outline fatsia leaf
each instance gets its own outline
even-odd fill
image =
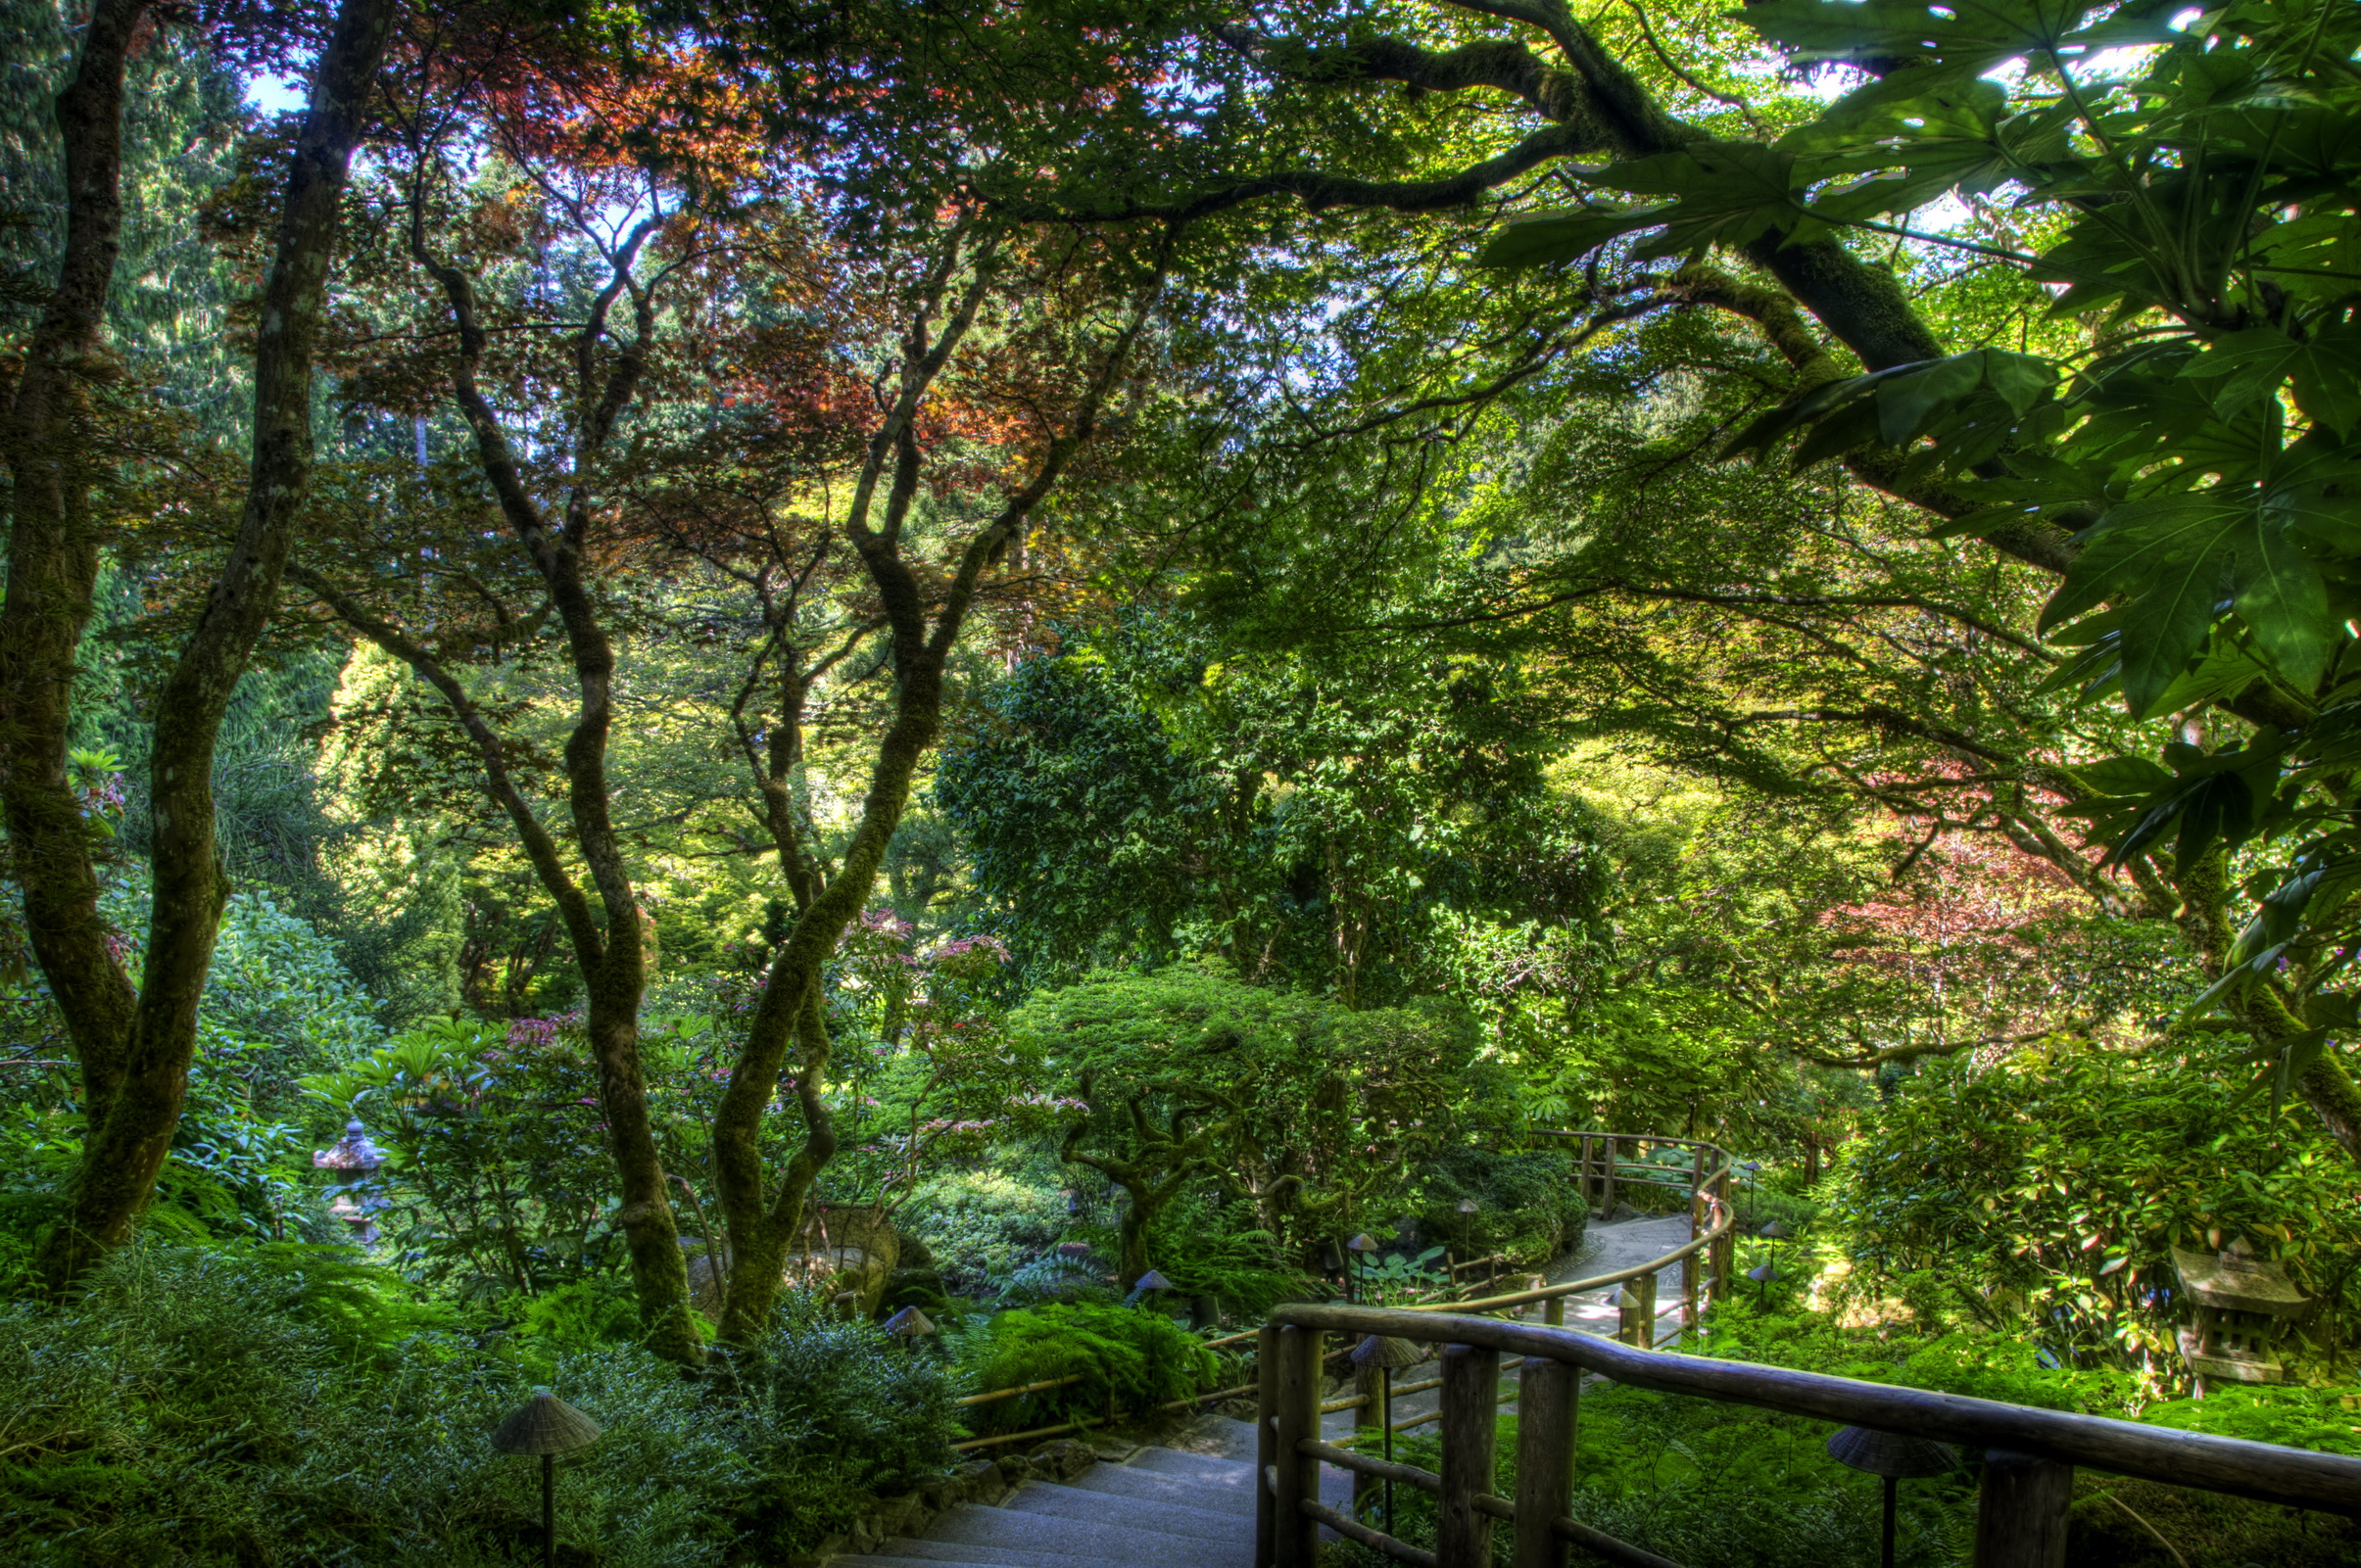
[[[2335,323],[2321,327],[2303,340],[2272,327],[2258,327],[2232,334],[2187,361],[2180,372],[2187,378],[2211,385],[2214,407],[2225,415],[2257,400],[2275,397],[2282,386],[2291,382],[2295,403],[2309,417],[2349,438],[2361,429],[2361,325]]]
[[[1476,260],[1479,265],[1506,267],[1525,267],[1579,260],[1620,235],[1653,225],[1662,209],[1624,209],[1600,204],[1573,211],[1544,214],[1513,221],[1494,231]]]

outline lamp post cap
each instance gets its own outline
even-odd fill
[[[556,1397],[548,1388],[537,1388],[533,1400],[502,1421],[491,1434],[492,1447],[503,1452],[535,1455],[554,1454],[580,1449],[598,1440],[602,1430],[585,1414]]]
[[[1887,1478],[1903,1479],[1943,1474],[1956,1467],[1958,1458],[1950,1447],[1929,1440],[1849,1425],[1828,1438],[1825,1449],[1834,1459],[1854,1469]]]
[[[917,1307],[905,1307],[889,1318],[882,1326],[886,1334],[913,1338],[935,1335],[939,1330]]]

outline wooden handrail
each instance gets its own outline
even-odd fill
[[[1711,1190],[1733,1170],[1732,1158],[1717,1146],[1701,1140],[1662,1138],[1644,1135],[1531,1129],[1529,1136],[1575,1139],[1614,1139],[1713,1151],[1721,1162],[1710,1175],[1704,1171],[1702,1159],[1688,1181],[1633,1176],[1619,1178],[1627,1182],[1690,1189],[1694,1201],[1702,1199],[1712,1204],[1713,1219],[1685,1245],[1651,1260],[1612,1273],[1489,1298],[1422,1303],[1397,1309],[1431,1314],[1496,1310],[1548,1302],[1647,1277],[1697,1256],[1728,1235],[1735,1219]],[[967,1450],[1024,1439],[1085,1430],[1117,1418],[1112,1408],[1105,1414],[1025,1432],[979,1437],[954,1444],[954,1449]],[[1086,1373],[1015,1387],[978,1392],[954,1401],[958,1406],[976,1406],[1084,1382]],[[1240,1386],[1165,1402],[1158,1410],[1181,1408],[1253,1391],[1251,1386]],[[1250,1329],[1204,1341],[1204,1349],[1216,1349],[1258,1338],[1260,1329]],[[1498,1254],[1451,1264],[1449,1274],[1505,1262],[1508,1255]],[[1579,1178],[1587,1195],[1591,1164],[1586,1156]],[[1365,1402],[1355,1399],[1338,1402],[1329,1408],[1347,1408]],[[1611,1170],[1622,1162],[1601,1156]],[[1323,1360],[1347,1353],[1348,1347],[1329,1353]],[[1615,1177],[1611,1174],[1607,1190],[1612,1193]],[[1420,1383],[1414,1389],[1437,1386]]]
[[[2270,1502],[2361,1517],[2361,1458],[1990,1401],[1763,1365],[1637,1350],[1614,1341],[1537,1324],[1481,1317],[1299,1304],[1274,1308],[1274,1322],[1306,1329],[1464,1344],[1558,1360],[1634,1387],[1763,1407],[1802,1416],[1903,1433],[1973,1449],[1998,1449],[2174,1486],[2192,1487]]]

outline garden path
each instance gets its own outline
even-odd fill
[[[1591,1223],[1581,1247],[1549,1264],[1541,1274],[1551,1283],[1616,1271],[1669,1252],[1689,1241],[1689,1222],[1685,1213],[1645,1217],[1613,1223]],[[1566,1299],[1565,1327],[1609,1338],[1616,1331],[1619,1309],[1609,1302],[1612,1288],[1576,1294]],[[1657,1344],[1677,1338],[1680,1327],[1680,1268],[1676,1263],[1658,1272],[1659,1314],[1654,1337]],[[1436,1410],[1440,1391],[1428,1391],[1399,1397],[1393,1402],[1396,1424]],[[1331,1435],[1351,1432],[1356,1411],[1329,1412],[1323,1424]],[[1431,1362],[1397,1371],[1396,1383],[1424,1382],[1436,1375]],[[1530,1322],[1543,1319],[1544,1305],[1537,1303],[1514,1314]],[[1514,1410],[1514,1372],[1504,1392],[1503,1410]],[[1520,1288],[1515,1278],[1504,1278],[1496,1289],[1503,1295]]]
[[[1107,1439],[1095,1446],[1100,1462],[1062,1483],[1031,1478],[995,1505],[966,1502],[934,1517],[918,1535],[885,1541],[872,1553],[835,1557],[832,1568],[1248,1568],[1252,1558],[1254,1431],[1250,1422],[1206,1413],[1158,1446],[1133,1449]],[[1674,1214],[1591,1226],[1582,1247],[1543,1270],[1552,1283],[1615,1270],[1662,1255],[1688,1240],[1687,1217]],[[1613,1334],[1619,1315],[1602,1290],[1567,1298],[1566,1326],[1600,1335]],[[1659,1301],[1672,1304],[1656,1324],[1658,1342],[1678,1336],[1679,1281],[1676,1264],[1659,1275]],[[1350,1506],[1351,1477],[1324,1464],[1320,1488],[1332,1507]],[[1435,1394],[1425,1392],[1395,1401],[1396,1422],[1433,1410]],[[1325,1418],[1330,1434],[1349,1432],[1354,1416],[1348,1410]],[[1421,1381],[1431,1373],[1416,1366],[1396,1375],[1405,1381]],[[1538,1305],[1522,1315],[1539,1319]]]

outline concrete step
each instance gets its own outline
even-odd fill
[[[1102,1558],[1021,1548],[1014,1548],[896,1538],[883,1543],[875,1554],[840,1556],[830,1559],[829,1568],[873,1568],[884,1563],[906,1565],[914,1563],[947,1564],[954,1568],[1101,1568]]]
[[[1223,1515],[1253,1514],[1254,1504],[1250,1474],[1242,1474],[1237,1485],[1192,1479],[1126,1465],[1100,1464],[1066,1483],[1075,1490],[1131,1497]]]
[[[1036,1481],[1012,1494],[1002,1504],[1004,1511],[1119,1527],[1137,1533],[1164,1535],[1229,1544],[1241,1539],[1239,1516],[1232,1512],[1210,1513],[1200,1507]]]
[[[1147,1448],[1132,1457],[1127,1468],[1242,1490],[1251,1497],[1253,1485],[1253,1467],[1250,1459],[1232,1459],[1161,1448]]]
[[[1175,1562],[1186,1562],[1193,1568],[1252,1568],[1252,1530],[1224,1520],[1222,1536],[1145,1530],[1131,1521],[1071,1517],[1048,1511],[961,1504],[938,1516],[926,1533],[932,1544],[1003,1548],[1028,1554],[1003,1560],[1047,1568],[1067,1568],[1051,1556],[1077,1557],[1128,1568],[1171,1568]],[[1089,1494],[1079,1494],[1101,1505],[1108,1499]],[[1012,1504],[1036,1488],[1029,1487],[1010,1499]]]

